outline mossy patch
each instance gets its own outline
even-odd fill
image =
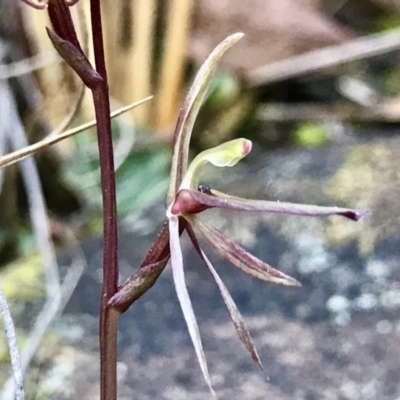
[[[302,147],[317,147],[321,146],[327,142],[328,138],[327,134],[325,130],[321,125],[311,122],[305,122],[299,124],[293,134],[292,139],[295,144]]]
[[[7,300],[19,299],[26,300],[31,300],[43,296],[45,292],[44,283],[44,274],[42,260],[41,256],[36,253],[32,253],[10,264],[0,271],[0,281]]]

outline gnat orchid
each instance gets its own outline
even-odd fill
[[[199,171],[204,164],[210,163],[218,167],[232,167],[251,151],[252,142],[243,138],[233,140],[203,152],[196,156],[188,167],[189,142],[194,123],[218,63],[224,52],[243,36],[239,33],[229,37],[216,47],[200,69],[191,87],[180,111],[175,131],[173,156],[170,184],[167,197],[167,220],[139,270],[120,288],[109,304],[115,310],[123,312],[139,297],[153,285],[167,263],[170,256],[176,291],[200,365],[204,377],[211,391],[213,392],[198,327],[185,281],[183,260],[179,236],[186,231],[196,251],[211,273],[227,307],[239,337],[254,361],[262,368],[260,360],[245,323],[226,287],[200,246],[196,234],[200,235],[225,259],[248,274],[263,281],[290,286],[300,286],[298,281],[275,269],[248,252],[220,231],[200,221],[198,214],[210,208],[221,208],[248,211],[282,213],[309,216],[339,215],[358,221],[367,211],[339,208],[245,199],[229,195],[199,184]]]
[[[189,144],[193,127],[213,75],[223,54],[244,35],[238,33],[230,36],[218,45],[201,67],[186,97],[179,114],[174,136],[174,148],[167,202],[166,221],[139,269],[122,285],[117,287],[118,272],[117,231],[115,192],[115,178],[113,157],[109,97],[103,42],[100,0],[90,0],[90,10],[95,66],[93,67],[81,48],[68,7],[75,4],[79,0],[21,0],[37,10],[47,8],[52,27],[46,30],[56,50],[92,92],[96,114],[103,201],[104,231],[103,281],[100,322],[100,391],[102,400],[112,400],[117,398],[116,362],[117,358],[117,324],[119,315],[125,311],[142,295],[153,286],[171,258],[173,277],[178,297],[205,380],[213,393],[197,324],[185,282],[180,236],[185,230],[189,236],[195,249],[210,271],[224,300],[240,339],[255,362],[261,367],[261,363],[243,319],[224,284],[199,245],[196,234],[200,234],[221,256],[253,277],[272,283],[295,286],[299,284],[296,280],[278,271],[245,250],[220,231],[201,222],[197,215],[210,208],[225,208],[246,211],[284,213],[311,216],[341,215],[357,221],[366,211],[244,199],[228,195],[198,184],[199,169],[208,162],[218,167],[233,166],[251,151],[251,142],[246,139],[233,140],[199,154],[188,167]],[[11,158],[6,162],[14,162],[16,158]],[[29,152],[38,151],[36,147]],[[43,145],[48,145],[54,142],[47,142]]]

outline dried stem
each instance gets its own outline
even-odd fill
[[[12,165],[31,155],[32,155],[49,146],[57,143],[69,137],[93,127],[97,124],[97,120],[93,120],[74,128],[70,129],[58,135],[54,135],[52,132],[40,141],[31,145],[25,147],[17,151],[12,152],[0,157],[0,168]],[[121,108],[115,111],[110,114],[111,118],[117,117],[118,116],[145,102],[150,100],[152,96],[149,97]]]
[[[15,387],[16,388],[15,397],[16,400],[24,400],[23,376],[18,348],[14,326],[13,322],[8,305],[1,286],[0,287],[0,310],[4,323],[5,330],[9,348],[14,379]]]
[[[331,46],[309,52],[262,66],[250,71],[247,77],[250,86],[255,87],[285,80],[324,70],[358,60],[383,54],[396,50],[400,48],[400,29],[391,30],[393,31],[370,35],[352,40],[339,45]]]

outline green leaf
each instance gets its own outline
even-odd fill
[[[170,157],[166,149],[161,148],[159,149],[151,149],[140,152],[133,152],[126,160],[116,172],[117,188],[117,202],[118,212],[120,216],[125,216],[142,209],[151,207],[154,202],[164,196],[168,181],[168,165]]]

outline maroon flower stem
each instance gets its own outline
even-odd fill
[[[75,0],[71,0],[68,4],[65,0],[52,0],[48,5],[48,11],[53,29],[46,29],[54,46],[67,63],[71,66],[80,77],[84,83],[92,92],[96,118],[103,206],[103,283],[100,310],[100,400],[116,400],[117,392],[116,367],[117,351],[117,325],[119,313],[117,310],[112,310],[108,303],[117,291],[118,275],[117,221],[115,175],[111,126],[109,93],[104,53],[100,4],[100,0],[91,0],[91,12],[92,32],[96,69],[93,68],[80,46],[68,6],[74,4]]]
[[[102,78],[102,82],[93,91],[93,98],[97,123],[97,130],[103,203],[103,223],[104,233],[103,256],[103,281],[100,314],[100,400],[116,400],[117,396],[116,364],[117,356],[117,323],[119,314],[108,306],[108,302],[117,291],[118,275],[118,246],[116,200],[115,175],[111,126],[109,95],[105,62],[103,40],[100,0],[90,0],[93,44],[96,69]]]

